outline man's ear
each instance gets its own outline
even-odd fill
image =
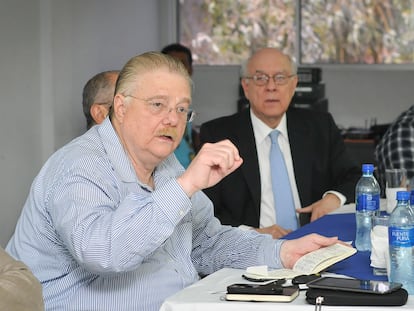
[[[121,123],[125,115],[126,109],[126,105],[125,98],[126,97],[121,94],[116,94],[114,98],[113,105],[113,113],[114,117],[118,119]]]
[[[107,105],[93,103],[90,109],[90,113],[92,117],[96,124],[99,124],[103,122],[103,121],[106,117],[108,115],[109,109]]]

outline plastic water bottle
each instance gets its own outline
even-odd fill
[[[413,209],[414,207],[414,190],[411,190],[410,197],[410,205]]]
[[[396,207],[390,215],[388,232],[389,238],[390,266],[389,277],[390,281],[402,283],[404,288],[407,290],[410,295],[414,294],[414,216],[414,212],[410,205],[410,192],[406,191],[397,191],[397,203]]]
[[[373,216],[379,214],[380,200],[380,187],[373,174],[374,168],[373,164],[362,164],[362,175],[356,185],[355,193],[356,197],[355,199],[356,207],[356,234],[355,245],[358,251],[371,251],[371,244],[370,233],[372,226],[372,220]]]

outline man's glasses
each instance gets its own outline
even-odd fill
[[[278,85],[284,85],[288,83],[289,79],[297,75],[295,74],[288,75],[280,74],[275,74],[275,75],[271,77],[268,75],[264,73],[258,73],[252,76],[247,76],[243,78],[246,79],[250,79],[258,86],[262,86],[267,85],[271,78],[272,78],[275,84]]]
[[[146,106],[150,112],[154,115],[159,116],[164,116],[173,110],[174,110],[179,118],[187,121],[185,122],[190,122],[194,120],[195,115],[194,111],[184,106],[177,105],[176,107],[172,108],[170,106],[167,99],[162,97],[158,97],[146,99],[140,98],[130,95],[123,95],[126,97],[131,97],[138,100],[145,102]]]

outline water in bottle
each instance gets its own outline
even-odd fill
[[[373,164],[362,164],[362,175],[357,183],[355,191],[356,199],[355,197],[356,209],[356,233],[355,246],[360,251],[371,251],[371,244],[370,233],[372,226],[372,217],[379,214],[380,200],[380,187],[373,174],[374,168]]]
[[[390,215],[388,232],[389,236],[390,267],[389,276],[389,281],[402,283],[404,288],[407,290],[410,295],[414,294],[414,216],[414,212],[410,205],[410,192],[406,191],[399,191],[397,194],[397,203],[396,207]]]
[[[413,209],[414,207],[414,188],[412,191],[411,189],[410,196],[410,205]]]

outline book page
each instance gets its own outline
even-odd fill
[[[309,253],[301,257],[296,263],[293,268],[294,271],[300,272],[304,274],[309,274],[318,273],[323,270],[337,262],[350,256],[356,252],[354,248],[337,243],[333,245],[327,247],[321,248],[315,251]]]
[[[352,247],[337,243],[333,245],[316,250],[305,255],[300,258],[292,269],[278,269],[267,271],[267,266],[250,267],[246,269],[245,275],[251,278],[260,279],[275,279],[282,278],[291,279],[296,276],[303,274],[311,274],[318,273],[332,265],[352,255],[356,252],[356,249]]]

